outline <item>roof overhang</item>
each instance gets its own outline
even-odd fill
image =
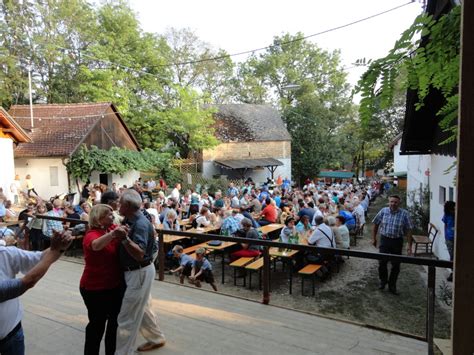
[[[7,133],[13,137],[16,142],[21,143],[25,143],[32,142],[31,138],[11,116],[0,106],[0,125],[4,133]]]
[[[318,175],[319,178],[328,178],[345,179],[349,179],[354,177],[356,175],[352,172],[346,171],[321,171]]]
[[[397,171],[399,172],[394,172],[387,174],[387,176],[394,177],[407,177],[407,171]]]
[[[264,158],[260,159],[252,159],[230,160],[219,160],[213,161],[217,164],[225,168],[234,170],[239,169],[250,169],[268,167],[276,166],[280,166],[285,165],[280,161],[273,158]]]

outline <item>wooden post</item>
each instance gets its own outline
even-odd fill
[[[435,288],[436,268],[433,266],[428,266],[428,277],[427,300],[427,308],[426,331],[426,338],[428,345],[428,355],[434,355],[434,323],[435,301]]]
[[[164,243],[164,237],[163,230],[158,230],[158,255],[159,275],[159,281],[163,281],[164,279],[165,256]]]
[[[264,260],[263,269],[263,299],[262,303],[265,304],[269,304],[270,300],[270,262],[269,247],[264,247],[263,256]]]
[[[474,318],[474,308],[472,302],[474,298],[474,260],[471,255],[474,248],[474,239],[472,235],[472,217],[474,213],[474,204],[472,200],[474,196],[474,185],[472,181],[474,174],[474,106],[472,102],[474,95],[474,1],[462,1],[461,40],[461,66],[458,132],[458,153],[456,223],[455,244],[453,298],[452,329],[452,354],[474,354],[474,338],[472,334],[472,322]]]

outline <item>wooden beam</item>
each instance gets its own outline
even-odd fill
[[[474,175],[474,106],[472,102],[474,95],[474,1],[462,1],[461,46],[460,102],[459,106],[458,139],[457,200],[454,269],[453,300],[452,329],[452,354],[474,354],[474,338],[472,334],[472,324],[474,317],[474,307],[472,301],[474,297],[474,260],[471,255],[474,248],[474,239],[472,235],[472,217],[474,213],[474,204],[472,200],[474,196],[474,185],[471,180]]]
[[[17,130],[15,130],[11,128],[0,128],[1,129],[3,133],[12,133],[16,131]]]

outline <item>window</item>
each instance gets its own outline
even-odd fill
[[[443,205],[446,201],[446,188],[442,186],[440,186],[439,189],[439,203]]]
[[[453,187],[449,187],[449,201],[454,201],[454,189]]]
[[[56,166],[51,166],[49,167],[50,175],[50,186],[59,186],[59,176],[58,167]]]

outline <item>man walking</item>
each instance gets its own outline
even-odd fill
[[[380,241],[379,252],[389,254],[402,255],[403,239],[406,234],[407,238],[407,254],[411,256],[412,240],[412,230],[413,226],[408,211],[399,207],[401,201],[400,197],[396,195],[389,196],[389,206],[381,209],[372,221],[374,225],[373,232],[373,245],[377,248],[377,234],[380,229]],[[400,268],[400,262],[391,261],[392,265],[390,276],[388,276],[387,261],[379,260],[379,274],[380,284],[379,288],[383,290],[388,282],[389,290],[392,294],[398,295],[396,284]]]
[[[139,330],[147,342],[136,349],[140,351],[149,351],[165,345],[165,337],[161,331],[156,317],[151,308],[151,287],[155,277],[155,269],[153,261],[157,248],[152,225],[140,211],[142,200],[139,194],[134,190],[127,190],[121,195],[119,212],[125,217],[123,223],[129,226],[130,231],[127,238],[123,241],[119,252],[121,265],[124,270],[124,276],[126,284],[126,289],[118,319],[117,340],[116,354],[121,355],[133,354],[136,339]]]

